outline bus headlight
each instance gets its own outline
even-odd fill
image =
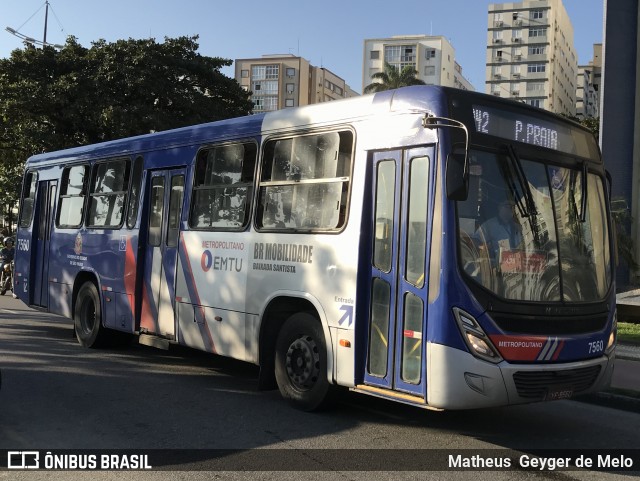
[[[618,311],[614,312],[612,327],[605,352],[605,354],[610,354],[615,347],[617,339],[617,312]]]
[[[500,363],[503,359],[473,316],[458,308],[453,307],[454,316],[469,350],[475,357],[494,363]]]

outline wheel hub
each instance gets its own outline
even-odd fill
[[[318,379],[320,371],[320,360],[319,351],[316,342],[310,336],[304,336],[292,342],[286,354],[286,369],[289,377],[294,385],[301,389],[309,389],[313,387]]]

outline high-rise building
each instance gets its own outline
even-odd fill
[[[384,64],[387,63],[400,70],[407,66],[414,68],[418,72],[416,77],[428,84],[448,86],[469,90],[474,90],[473,85],[462,75],[462,68],[455,60],[455,50],[445,37],[439,36],[413,35],[406,35],[387,38],[369,39],[364,40],[363,75],[363,91],[366,86],[374,82],[373,74],[384,71]]]
[[[594,44],[593,49],[593,58],[588,65],[583,65],[578,67],[578,76],[576,94],[576,116],[581,119],[591,117],[595,118],[599,117],[600,90],[602,73],[602,44]]]
[[[576,102],[576,87],[578,70],[577,59],[573,43],[573,27],[561,0],[525,0],[518,3],[498,3],[489,5],[488,20],[486,68],[486,92],[495,95],[525,102],[531,105],[559,113],[575,116]]]
[[[348,86],[343,79],[325,68],[312,66],[307,59],[290,54],[282,55],[264,55],[259,58],[235,60],[235,78],[244,90],[252,92],[252,100],[254,104],[254,113],[277,110],[284,108],[300,106],[347,98],[359,95]]]

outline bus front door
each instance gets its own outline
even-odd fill
[[[142,305],[140,327],[141,333],[154,334],[169,339],[175,339],[176,330],[175,323],[175,280],[182,208],[184,194],[185,168],[151,172],[148,181],[147,195],[145,200],[148,204],[148,217],[146,243],[144,259],[144,274],[142,290]]]
[[[366,369],[364,378],[365,384],[426,397],[425,363],[427,315],[427,291],[430,212],[429,206],[431,196],[430,166],[434,148],[420,148],[410,150],[377,152],[373,153],[373,173],[372,238],[370,307]]]
[[[32,287],[32,304],[37,306],[48,307],[49,294],[48,289],[49,264],[51,233],[54,220],[57,185],[57,181],[53,180],[39,182],[37,197],[36,216],[36,220],[34,223],[32,259],[32,264],[34,268]]]

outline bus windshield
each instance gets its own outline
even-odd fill
[[[467,278],[482,286],[503,299],[534,302],[591,302],[603,300],[610,287],[612,274],[606,210],[605,190],[602,179],[584,169],[574,169],[516,157],[515,152],[492,153],[475,150],[471,152],[469,196],[466,201],[457,203],[458,237],[461,266]]]

